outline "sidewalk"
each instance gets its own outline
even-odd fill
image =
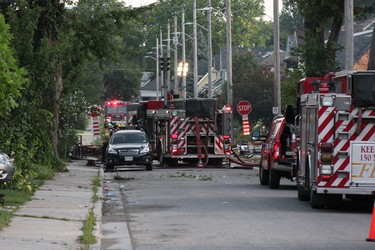
[[[98,167],[86,166],[86,161],[81,160],[72,162],[67,165],[69,172],[61,173],[56,173],[54,179],[47,182],[37,190],[31,200],[18,209],[9,226],[3,229],[0,233],[0,247],[8,250],[31,249],[43,250],[60,249],[84,249],[78,239],[83,233],[82,229],[83,223],[92,207],[97,221],[95,233],[97,240],[97,244],[91,246],[91,249],[101,249],[101,242],[102,196],[103,184],[98,189],[97,195],[101,198],[94,204],[92,202],[93,193],[92,186],[93,180],[97,176],[99,170],[101,182],[103,179],[103,171]]]

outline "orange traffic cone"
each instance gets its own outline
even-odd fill
[[[374,202],[373,211],[372,218],[370,226],[370,228],[369,237],[365,240],[370,241],[375,241],[375,199]]]

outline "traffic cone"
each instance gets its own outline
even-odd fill
[[[370,241],[375,241],[375,199],[374,202],[373,211],[372,218],[370,226],[370,228],[369,237],[365,240]]]

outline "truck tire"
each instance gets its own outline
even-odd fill
[[[309,201],[310,197],[310,195],[309,190],[305,190],[301,185],[297,184],[298,194],[298,199],[301,201]]]
[[[319,194],[315,191],[311,189],[310,194],[310,203],[312,208],[315,209],[323,208],[325,204],[324,204],[323,200],[324,200],[322,196],[324,195],[320,194]]]
[[[170,167],[174,167],[178,166],[178,159],[174,159],[171,158],[167,159],[165,165],[166,163],[166,166]]]
[[[209,165],[217,167],[221,167],[223,163],[223,159],[219,158],[215,158],[213,159],[209,159],[207,165]]]
[[[109,172],[107,171],[113,172],[115,169],[114,165],[106,164],[105,164],[104,168],[104,172]]]
[[[263,168],[261,164],[259,166],[259,176],[260,184],[263,185],[268,185],[269,183],[269,171],[264,169]]]
[[[153,166],[152,163],[148,163],[150,164],[146,164],[146,171],[152,171],[153,170]]]
[[[158,159],[160,167],[165,167],[165,160],[162,152],[159,147],[158,154]]]
[[[272,189],[279,189],[280,183],[280,176],[278,172],[276,170],[272,169],[271,169],[269,173],[269,187]]]

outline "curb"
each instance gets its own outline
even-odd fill
[[[102,232],[102,209],[103,203],[102,205],[103,197],[103,187],[104,173],[103,169],[102,164],[98,164],[99,170],[100,185],[97,192],[98,199],[93,205],[93,211],[96,219],[96,223],[95,228],[93,233],[96,239],[97,239],[97,243],[90,245],[89,249],[94,250],[100,250],[101,248],[101,242],[103,237]]]

